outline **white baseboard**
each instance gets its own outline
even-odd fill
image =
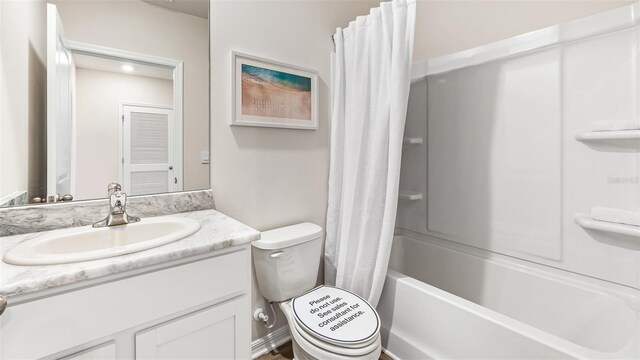
[[[394,360],[400,360],[400,358],[396,356],[391,352],[383,348],[382,351],[384,353]]]
[[[289,327],[286,325],[270,333],[264,337],[256,340],[252,342],[252,359],[255,359],[260,356],[267,353],[290,340]]]

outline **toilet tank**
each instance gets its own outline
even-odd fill
[[[267,300],[277,302],[288,300],[313,288],[316,284],[320,263],[323,235],[323,231],[320,226],[310,223],[302,223],[294,225],[267,231],[261,233],[261,239],[252,243],[253,251],[253,258],[258,286],[261,293]]]

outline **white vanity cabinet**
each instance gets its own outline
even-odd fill
[[[36,299],[28,299],[16,304],[11,302],[0,319],[0,359],[40,358],[58,359],[250,359],[250,245],[243,245],[187,259],[180,260],[120,278],[106,279],[99,283]]]

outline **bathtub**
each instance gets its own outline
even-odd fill
[[[640,359],[640,298],[638,290],[607,283],[441,240],[420,235],[399,235],[394,240],[390,268],[378,307],[381,320],[383,346],[392,357],[399,359],[551,359],[586,358]]]

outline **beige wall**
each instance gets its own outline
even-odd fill
[[[329,146],[330,54],[334,47],[330,37],[338,26],[345,26],[358,15],[367,14],[375,2],[367,1],[212,1],[211,6],[211,96],[212,128],[211,132],[212,162],[211,176],[215,202],[218,210],[259,230],[264,230],[309,220],[324,227],[326,210]],[[317,70],[319,75],[319,129],[315,131],[229,126],[231,99],[229,95],[230,83],[230,54],[232,50],[243,52]],[[266,307],[255,284],[253,290],[253,308]],[[253,339],[264,336],[267,331],[263,326],[253,323]],[[281,313],[278,323],[285,324]]]
[[[0,1],[0,199],[17,191],[28,191],[29,196],[40,195],[46,184],[45,122],[46,116],[46,40],[45,36],[46,20],[46,5],[44,1],[36,0],[27,1]]]
[[[105,197],[106,184],[119,179],[120,161],[119,143],[120,131],[119,115],[121,102],[125,102],[152,105],[173,106],[173,81],[83,68],[77,68],[76,73],[76,184],[76,199],[88,199]],[[190,177],[189,173],[185,171],[185,178]]]
[[[613,0],[593,1],[572,0],[556,1],[545,1],[533,0],[523,1],[439,0],[418,0],[416,23],[414,62],[419,62],[435,57],[452,53],[521,34],[570,20],[604,11],[633,2]]]
[[[202,189],[209,188],[209,166],[201,163],[200,152],[209,149],[209,91],[208,74],[209,70],[208,31],[208,21],[205,19],[164,9],[138,0],[118,1],[48,0],[57,6],[68,38],[72,40],[180,60],[184,60],[184,174],[190,174],[184,178],[184,190]]]

